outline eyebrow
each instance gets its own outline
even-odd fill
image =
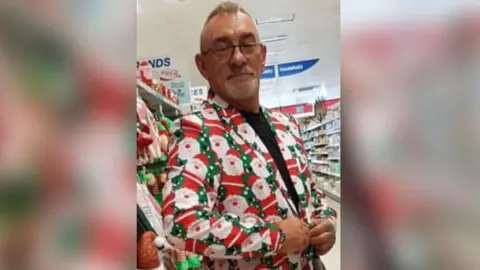
[[[225,43],[231,43],[231,39],[225,36],[222,36],[215,38],[212,43],[212,44]],[[255,35],[252,33],[245,33],[240,36],[240,41],[246,40],[249,39],[254,39],[255,41]]]

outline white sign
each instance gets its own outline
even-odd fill
[[[152,202],[154,200],[146,187],[137,182],[137,203],[140,208],[150,223],[152,227],[156,232],[158,236],[164,236],[165,234],[163,230],[163,225],[162,220],[161,213],[159,213],[155,207]]]
[[[190,98],[192,107],[192,111],[196,111],[203,102],[204,101],[208,99],[208,89],[210,89],[206,86],[199,86],[197,87],[192,87],[190,90]]]

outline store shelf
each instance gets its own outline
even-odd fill
[[[319,186],[318,188],[324,192],[326,196],[327,196],[337,202],[340,203],[340,194],[337,193],[337,192],[329,190]]]
[[[150,106],[155,107],[162,106],[162,109],[166,115],[177,115],[181,113],[180,106],[165,98],[159,93],[144,83],[139,79],[137,79],[137,85],[140,95]]]
[[[311,163],[316,164],[324,165],[328,165],[331,164],[327,161],[312,160]]]
[[[310,154],[311,156],[316,155],[328,155],[328,152],[326,151],[320,151],[316,152],[311,152]],[[311,149],[306,149],[309,150]]]
[[[315,124],[310,127],[305,129],[303,132],[308,132],[316,129],[330,122],[341,118],[339,117],[335,117],[330,119],[329,119],[321,123]]]
[[[302,141],[304,142],[308,142],[312,140],[313,139],[321,137],[326,135],[325,132],[310,132],[312,133],[308,133],[305,137],[305,135],[302,136]]]
[[[333,145],[328,145],[327,148],[333,148],[340,147],[340,144],[331,144]]]
[[[312,147],[321,146],[325,146],[329,144],[327,142],[323,142],[321,143],[316,143],[312,144]]]
[[[336,173],[322,171],[316,170],[312,172],[316,173],[323,174],[335,177],[340,178],[340,174]]]
[[[338,161],[336,160],[338,160],[339,162],[340,158],[341,157],[330,157],[327,159],[332,160]]]
[[[137,164],[137,171],[145,169],[147,170],[154,169],[162,168],[166,166],[167,164],[166,157],[164,160],[160,159],[155,161],[151,163],[143,164]]]
[[[328,131],[326,133],[327,136],[332,135],[338,133],[342,132],[341,131],[340,129],[334,129],[336,130]]]

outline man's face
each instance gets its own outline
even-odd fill
[[[234,14],[223,14],[215,16],[205,26],[202,39],[203,51],[196,56],[196,63],[200,72],[215,91],[221,97],[227,101],[237,101],[246,100],[258,95],[260,76],[264,72],[266,53],[266,47],[260,44],[259,37],[255,24],[249,16],[241,12]],[[236,45],[241,47],[232,47]]]

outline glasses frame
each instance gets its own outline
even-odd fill
[[[231,50],[230,56],[226,57],[218,57],[218,54],[217,56],[219,59],[230,60],[235,52],[236,48],[238,48],[242,55],[247,58],[253,56],[249,54],[245,54],[242,48],[252,46],[256,46],[261,49],[264,45],[263,43],[259,43],[257,42],[255,43],[239,44],[235,45],[231,45],[221,49],[208,49],[200,53],[202,55],[213,54],[211,55],[215,56],[215,53],[219,53],[225,51]]]

